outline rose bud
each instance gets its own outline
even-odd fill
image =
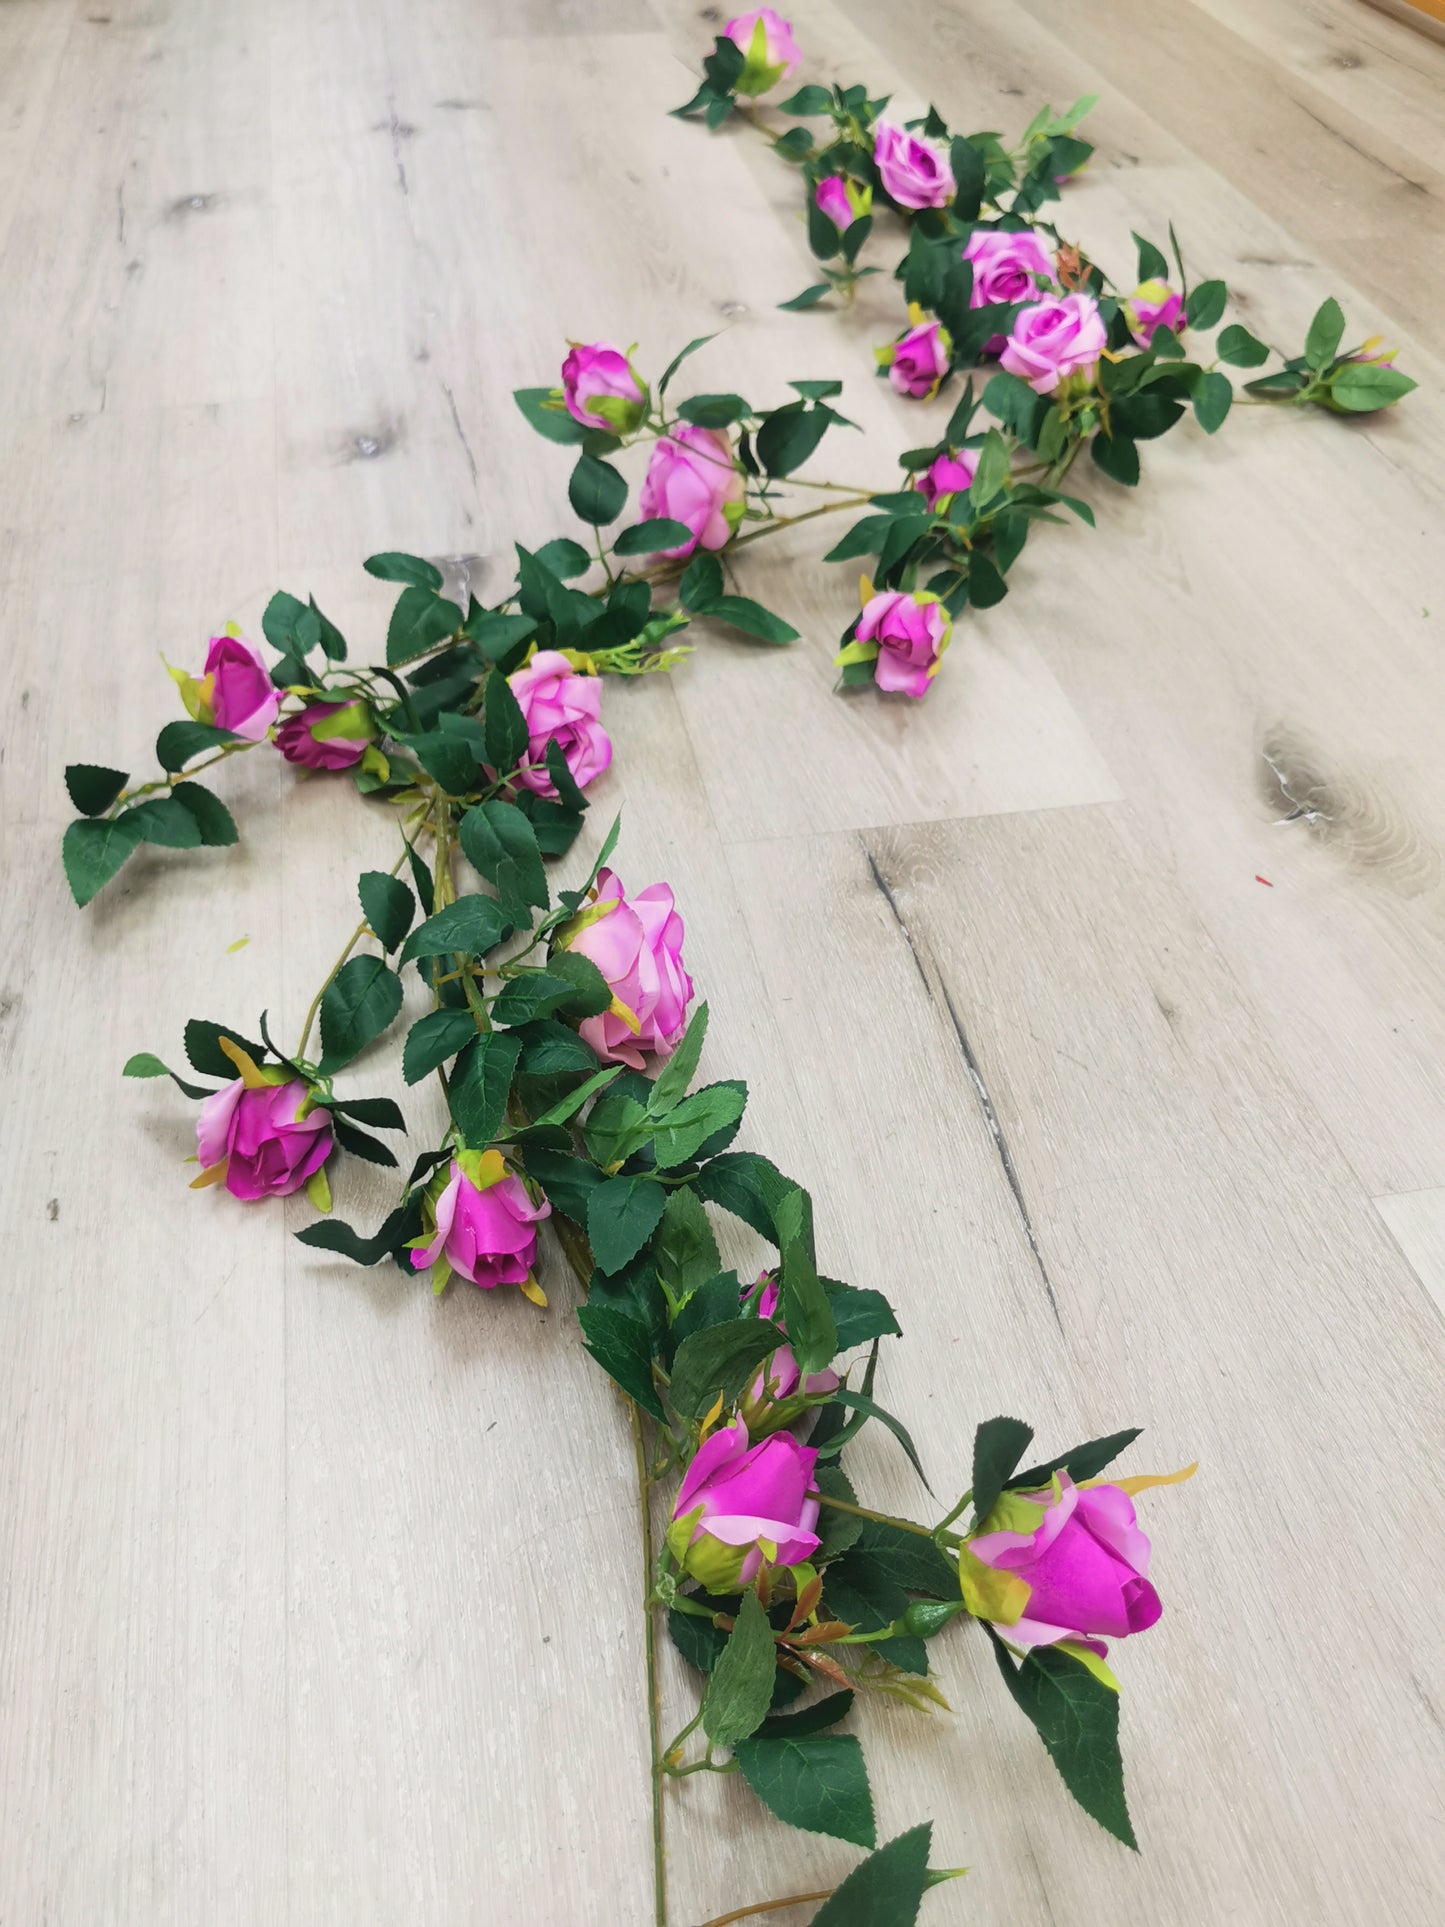
[[[1162,1614],[1161,1601],[1147,1577],[1151,1552],[1150,1542],[1137,1528],[1133,1500],[1121,1486],[1101,1482],[1078,1487],[1062,1472],[1045,1489],[1005,1492],[983,1523],[983,1531],[965,1543],[973,1562],[1005,1577],[1003,1585],[961,1561],[961,1582],[990,1617],[1005,1605],[1015,1616],[996,1619],[1009,1643],[1021,1649],[1072,1641],[1103,1655],[1102,1638],[1122,1638],[1150,1628]]]
[[[283,1070],[256,1071],[253,1065],[246,1079],[238,1077],[205,1099],[198,1118],[197,1143],[203,1178],[213,1182],[224,1168],[224,1185],[234,1196],[246,1201],[293,1194],[318,1172],[333,1148],[331,1112],[313,1101],[304,1082]]]
[[[667,1547],[684,1571],[713,1593],[726,1593],[751,1584],[765,1565],[792,1566],[810,1558],[821,1543],[814,1529],[820,1509],[813,1480],[817,1451],[800,1445],[788,1432],[779,1432],[750,1448],[747,1425],[741,1418],[713,1433],[701,1446],[683,1479],[666,1536]]]
[[[692,530],[691,540],[659,554],[668,560],[689,557],[698,547],[713,551],[725,546],[743,516],[745,480],[735,464],[727,434],[681,421],[656,443],[639,495],[639,519],[671,518]]]
[[[939,144],[882,120],[876,125],[874,158],[883,186],[893,201],[908,209],[942,208],[954,197],[955,184],[947,152]]]
[[[515,778],[520,785],[550,799],[558,795],[546,768],[547,743],[556,740],[576,785],[582,789],[609,767],[613,753],[610,738],[600,723],[601,678],[575,672],[568,658],[557,650],[540,651],[507,679],[528,726],[529,742],[526,757]]]
[[[434,1268],[434,1289],[440,1293],[454,1272],[484,1290],[515,1283],[537,1301],[546,1303],[531,1275],[536,1256],[536,1224],[550,1215],[549,1203],[534,1204],[521,1178],[507,1172],[501,1154],[491,1150],[480,1153],[462,1151],[451,1159],[445,1184],[428,1206],[434,1227],[431,1237],[415,1241],[410,1259],[414,1269]]]
[[[971,262],[974,269],[970,306],[1011,304],[1037,297],[1040,279],[1047,283],[1053,281],[1053,260],[1035,230],[1010,231],[977,228],[963,248],[963,258]]]
[[[342,703],[315,703],[288,718],[277,731],[275,743],[288,762],[316,770],[335,771],[351,768],[362,760],[369,745],[376,741],[379,731],[367,703],[356,700]]]
[[[872,189],[859,185],[846,176],[830,175],[818,182],[814,194],[815,205],[831,220],[842,234],[856,221],[871,212]]]
[[[172,667],[170,673],[179,686],[187,711],[198,721],[224,728],[248,740],[261,741],[277,718],[281,697],[256,646],[238,635],[227,634],[211,638],[202,677],[198,679]]]
[[[670,886],[658,882],[628,899],[616,874],[605,868],[599,872],[593,901],[560,930],[556,947],[576,952],[594,963],[613,992],[610,1008],[579,1023],[580,1034],[604,1063],[623,1063],[642,1070],[644,1050],[670,1056],[685,1028],[686,1009],[695,992],[682,960],[684,929]]]
[[[754,1438],[786,1422],[795,1414],[789,1410],[778,1411],[779,1404],[788,1399],[826,1395],[836,1390],[840,1382],[838,1374],[829,1368],[803,1377],[790,1346],[782,1345],[767,1359],[739,1405],[739,1413]],[[772,1320],[785,1329],[777,1315],[780,1292],[777,1278],[771,1273],[763,1272],[751,1300],[750,1310],[761,1319]]]
[[[1124,314],[1133,336],[1146,349],[1150,346],[1155,330],[1162,326],[1178,334],[1184,313],[1183,298],[1160,279],[1150,279],[1141,283],[1123,304]]]
[[[879,688],[917,698],[925,696],[951,638],[951,622],[939,598],[930,592],[885,591],[874,594],[865,579],[866,600],[852,639],[834,660],[840,664],[874,661],[874,681]]]
[[[977,454],[969,449],[942,453],[916,478],[914,486],[922,493],[929,509],[946,514],[952,495],[966,491],[970,486],[977,468]]]
[[[880,366],[888,368],[889,380],[897,392],[917,399],[929,399],[935,394],[949,370],[952,346],[950,334],[936,318],[924,319],[921,308],[911,303],[909,313],[915,325],[896,342],[875,352]]]
[[[1108,340],[1094,297],[1076,292],[1049,298],[1025,308],[1016,317],[999,361],[1003,369],[1027,381],[1037,394],[1051,394],[1065,377],[1095,366]]]
[[[622,436],[632,433],[645,419],[649,402],[649,390],[633,368],[628,354],[604,341],[592,344],[573,344],[562,368],[562,392],[568,412],[584,426]]]
[[[745,55],[742,71],[734,85],[738,95],[760,96],[793,73],[802,53],[793,39],[791,25],[770,8],[763,8],[729,20],[723,34],[738,46]]]

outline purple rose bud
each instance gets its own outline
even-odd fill
[[[795,1396],[823,1396],[836,1390],[840,1382],[838,1374],[829,1368],[803,1377],[791,1347],[783,1344],[769,1356],[739,1405],[739,1413],[747,1425],[751,1436],[756,1438],[788,1420],[789,1413],[776,1410],[781,1402]],[[775,1321],[786,1330],[778,1316],[779,1284],[775,1274],[763,1272],[751,1298],[750,1310],[760,1318]]]
[[[248,1089],[239,1076],[204,1101],[197,1124],[198,1157],[204,1171],[225,1163],[225,1188],[246,1202],[294,1193],[322,1166],[334,1146],[331,1113],[311,1101],[305,1083],[298,1079]]]
[[[579,1033],[604,1063],[624,1063],[641,1070],[644,1051],[669,1056],[682,1035],[694,987],[683,961],[684,924],[676,910],[673,892],[666,883],[657,883],[628,898],[616,874],[605,868],[599,872],[594,902],[580,913],[574,926],[564,926],[559,945],[594,962],[614,994],[610,1009],[580,1022]]]
[[[883,186],[893,201],[904,209],[943,208],[954,196],[955,184],[947,152],[939,144],[882,120],[876,125],[874,158]]]
[[[1152,279],[1141,283],[1123,305],[1125,317],[1136,340],[1147,350],[1157,328],[1166,327],[1177,334],[1180,330],[1184,314],[1183,298],[1160,279]]]
[[[690,541],[659,553],[668,560],[690,556],[697,548],[720,550],[735,531],[743,511],[745,480],[735,463],[727,433],[679,421],[655,445],[639,495],[640,519],[670,518],[693,530]]]
[[[976,472],[977,455],[974,451],[962,450],[942,453],[917,478],[915,484],[931,510],[946,509],[949,498],[968,489]]]
[[[818,1451],[800,1445],[788,1432],[780,1432],[751,1447],[747,1425],[741,1418],[713,1433],[701,1446],[682,1481],[667,1534],[668,1548],[686,1573],[714,1592],[727,1592],[752,1583],[765,1565],[792,1566],[810,1558],[821,1543],[815,1531],[820,1506],[813,1480]]]
[[[547,743],[556,740],[576,785],[582,789],[609,767],[613,753],[610,738],[599,722],[602,684],[598,676],[579,674],[561,651],[540,651],[507,680],[528,726],[529,742],[526,759],[516,778],[522,786],[550,799],[558,795],[546,767]]]
[[[526,1285],[536,1258],[536,1223],[550,1215],[549,1203],[534,1204],[521,1178],[506,1172],[500,1154],[491,1150],[478,1156],[468,1153],[450,1161],[447,1183],[431,1205],[435,1225],[431,1237],[412,1249],[411,1260],[414,1269],[437,1268],[443,1282],[453,1271],[484,1290],[507,1284]]]
[[[1077,292],[1047,299],[1027,307],[1017,315],[1000,359],[1002,368],[1028,382],[1037,394],[1052,393],[1063,379],[1080,370],[1094,368],[1107,343],[1106,330],[1094,298]]]
[[[792,37],[792,26],[772,9],[765,7],[734,18],[724,28],[725,37],[732,40],[745,55],[742,71],[734,85],[736,93],[748,96],[759,96],[793,73],[802,52]]]
[[[277,731],[275,741],[283,756],[293,764],[317,770],[337,771],[353,767],[362,760],[369,745],[377,740],[378,729],[367,703],[357,700],[348,702],[311,704],[285,721]]]
[[[632,367],[628,354],[606,342],[573,345],[562,367],[562,392],[568,412],[584,426],[624,436],[633,432],[646,416],[650,392]]]
[[[936,318],[923,319],[921,310],[916,305],[909,308],[916,324],[891,346],[875,351],[880,365],[887,367],[890,382],[898,393],[917,399],[929,399],[936,393],[950,366],[952,343],[948,332]]]
[[[276,719],[281,699],[258,648],[244,638],[225,635],[211,638],[199,691],[198,717],[252,741],[262,740]]]
[[[870,595],[858,620],[853,641],[841,652],[839,660],[853,661],[874,660],[874,681],[879,688],[917,698],[925,696],[951,638],[951,621],[938,597],[928,592],[885,591]]]
[[[845,178],[833,174],[818,182],[814,197],[816,206],[842,233],[850,226],[855,217]]]

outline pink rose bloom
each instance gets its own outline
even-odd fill
[[[507,680],[528,725],[529,741],[526,759],[517,776],[518,783],[542,796],[555,799],[557,793],[545,766],[548,742],[557,741],[575,783],[582,789],[609,767],[612,755],[610,738],[599,722],[602,695],[600,677],[577,673],[561,651],[541,651]]]
[[[919,699],[925,695],[950,639],[951,623],[938,597],[922,592],[887,591],[875,594],[864,607],[855,632],[856,641],[878,645],[874,676],[877,687]]]
[[[573,345],[562,367],[563,396],[569,413],[584,426],[620,435],[630,434],[645,418],[649,391],[632,366],[626,353],[606,342]]]
[[[841,176],[829,176],[818,182],[814,197],[816,206],[842,232],[851,224],[854,217],[845,182]]]
[[[1058,1474],[1059,1497],[1049,1488],[1027,1493],[1007,1492],[992,1516],[1003,1515],[1010,1529],[990,1531],[967,1541],[968,1548],[984,1565],[1019,1575],[1032,1588],[1023,1616],[1015,1625],[999,1627],[1004,1638],[1021,1648],[1078,1640],[1103,1654],[1102,1637],[1121,1638],[1150,1628],[1162,1614],[1161,1600],[1147,1577],[1151,1552],[1150,1542],[1137,1528],[1134,1504],[1126,1493],[1109,1483],[1077,1488],[1067,1474]]]
[[[1094,298],[1086,294],[1071,293],[1056,297],[1052,296],[1023,309],[1016,318],[1000,359],[1003,369],[1027,381],[1037,394],[1054,392],[1062,379],[1081,369],[1094,367],[1107,342],[1107,333]]]
[[[680,421],[656,442],[639,495],[639,519],[672,518],[694,531],[690,541],[659,553],[668,560],[690,556],[698,546],[711,551],[724,547],[741,517],[746,484],[734,461],[726,433]]]
[[[937,319],[928,319],[913,327],[892,347],[888,378],[896,391],[916,399],[932,398],[948,371],[952,344],[948,333]]]
[[[968,489],[976,472],[977,456],[973,451],[961,450],[942,453],[917,478],[914,485],[923,495],[929,508],[936,511],[944,499]]]
[[[368,706],[362,701],[311,704],[285,721],[277,731],[276,745],[288,762],[316,770],[337,771],[356,766],[378,734]]]
[[[890,123],[881,121],[876,125],[874,158],[883,186],[894,202],[910,209],[941,208],[953,198],[955,186],[948,155],[938,144]]]
[[[753,1433],[760,1433],[777,1420],[770,1409],[797,1393],[810,1396],[827,1394],[836,1390],[840,1382],[839,1375],[830,1368],[802,1377],[790,1345],[781,1345],[767,1360],[740,1404],[741,1414]],[[772,1273],[764,1272],[750,1307],[758,1317],[776,1321],[785,1329],[777,1315],[780,1292],[778,1281]]]
[[[264,737],[278,714],[281,698],[257,646],[240,637],[220,636],[211,638],[202,677],[213,679],[206,704],[211,714],[202,718],[249,740],[258,741]]]
[[[735,43],[745,55],[744,67],[734,87],[737,93],[750,96],[761,95],[793,72],[801,56],[801,50],[793,40],[791,23],[784,20],[772,9],[765,7],[734,18],[724,27],[724,35]]]
[[[1153,279],[1141,283],[1123,305],[1126,319],[1136,340],[1146,349],[1150,346],[1156,329],[1163,326],[1178,333],[1184,312],[1183,298],[1161,280]]]
[[[963,257],[974,265],[974,275],[970,307],[1014,303],[1035,298],[1038,292],[1038,277],[1053,281],[1053,262],[1046,247],[1032,228],[1014,232],[978,229],[971,235],[963,250]]]
[[[579,1032],[603,1063],[623,1063],[642,1070],[644,1050],[668,1057],[682,1035],[694,987],[681,958],[685,930],[668,884],[654,884],[628,899],[616,874],[605,868],[599,872],[595,904],[580,914],[586,921],[564,945],[594,963],[613,991],[613,1007],[580,1023]]]
[[[198,1159],[204,1171],[226,1161],[225,1188],[245,1202],[294,1193],[321,1167],[333,1148],[332,1119],[326,1107],[312,1106],[304,1117],[299,1114],[308,1097],[306,1084],[299,1079],[247,1090],[238,1076],[203,1102],[197,1124]]]
[[[813,1480],[817,1451],[800,1445],[788,1432],[779,1432],[750,1448],[747,1424],[740,1418],[712,1434],[698,1450],[681,1484],[667,1535],[668,1547],[685,1571],[712,1592],[725,1592],[751,1584],[765,1565],[791,1566],[811,1557],[821,1543],[814,1529],[820,1509]]]
[[[449,1182],[435,1202],[435,1233],[429,1243],[412,1251],[410,1259],[415,1270],[433,1266],[443,1255],[452,1270],[481,1288],[492,1289],[505,1284],[523,1284],[530,1275],[536,1254],[536,1223],[550,1215],[550,1204],[534,1205],[521,1179],[509,1173],[493,1184],[480,1189],[469,1180],[455,1158],[451,1161]]]

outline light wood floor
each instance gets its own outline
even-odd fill
[[[1445,463],[1445,47],[1347,0],[792,0],[810,77],[863,77],[969,125],[1015,130],[1039,100],[1099,90],[1098,157],[1064,217],[1107,261],[1174,219],[1197,270],[1226,276],[1251,327],[1294,342],[1330,290],[1423,384],[1396,416],[1348,424],[1242,412],[1212,444],[1189,429],[1151,447],[1137,498],[1094,487],[1101,527],[1043,532],[1002,608],[968,621],[926,706],[835,698],[829,657],[855,585],[802,541],[739,572],[806,634],[786,655],[709,635],[676,681],[608,690],[626,876],[675,882],[713,1019],[708,1064],[751,1079],[751,1139],[814,1189],[829,1270],[891,1293],[907,1328],[879,1380],[943,1488],[963,1483],[973,1423],[998,1409],[1030,1417],[1050,1448],[1137,1421],[1139,1468],[1203,1461],[1193,1485],[1145,1500],[1166,1617],[1118,1655],[1139,1859],[1074,1813],[974,1638],[937,1647],[954,1715],[870,1712],[866,1736],[884,1835],[932,1817],[938,1862],[975,1871],[927,1901],[928,1927],[1266,1927],[1438,1919],[1442,1901],[1441,1366],[1445,1345]],[[7,1261],[0,1297],[0,1918],[8,1927],[295,1922],[641,1926],[651,1917],[629,1443],[615,1401],[583,1355],[560,1273],[551,1314],[349,1268],[293,1243],[307,1206],[261,1211],[185,1190],[191,1115],[170,1089],[118,1079],[133,1049],[175,1054],[187,1014],[297,1024],[384,832],[340,792],[255,757],[225,784],[245,836],[234,852],[144,855],[84,917],[68,903],[57,860],[67,759],[147,765],[177,662],[284,584],[378,645],[387,598],[358,563],[383,546],[458,557],[487,596],[502,592],[510,543],[566,529],[566,459],[529,435],[508,390],[551,378],[565,335],[639,341],[644,366],[717,327],[698,381],[775,401],[787,376],[845,377],[844,472],[883,483],[921,418],[868,376],[888,291],[847,319],[776,312],[811,276],[787,175],[759,145],[666,120],[720,12],[635,0],[0,0],[0,681],[6,905],[0,931]],[[840,1876],[853,1852],[773,1824],[736,1782],[691,1783],[669,1806],[675,1925]],[[861,1463],[877,1503],[925,1503],[894,1456]],[[350,1167],[339,1208],[373,1223],[386,1187]]]

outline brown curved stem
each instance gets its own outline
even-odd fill
[[[768,1913],[831,1898],[833,1890],[819,1890],[811,1892],[797,1894],[746,1906],[716,1917],[702,1924],[702,1927],[732,1927],[733,1923],[753,1918]]]

